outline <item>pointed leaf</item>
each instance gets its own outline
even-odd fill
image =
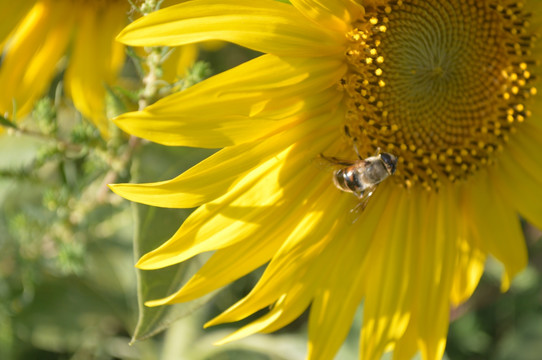
[[[210,295],[191,302],[151,308],[144,305],[145,301],[157,299],[167,296],[180,288],[195,272],[202,264],[202,259],[197,257],[189,261],[173,266],[158,270],[149,271],[137,270],[138,294],[139,313],[138,322],[134,331],[132,342],[148,338],[168,328],[171,323],[183,317],[191,314],[209,299]],[[136,260],[149,251],[157,247],[171,236],[189,214],[191,210],[166,209],[151,207],[134,203],[133,208],[135,221],[134,254]],[[142,155],[141,171],[145,173],[145,180],[150,177],[158,179],[168,176],[173,176],[180,171],[172,168],[165,174],[158,169],[166,167],[150,163],[161,158],[160,164],[169,164],[182,162],[189,163],[195,162],[194,158],[200,158],[209,152],[202,153],[196,150],[166,148],[154,145],[150,145],[145,149],[147,153]],[[153,170],[162,174],[153,174]]]

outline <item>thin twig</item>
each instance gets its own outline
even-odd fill
[[[19,126],[15,128],[8,128],[6,132],[10,135],[23,135],[28,136],[47,141],[55,142],[64,149],[70,150],[75,152],[79,152],[82,150],[82,146],[61,139],[38,131],[32,130]]]

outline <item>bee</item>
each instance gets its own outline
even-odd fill
[[[376,155],[363,159],[358,154],[359,160],[352,162],[344,161],[334,158],[330,158],[320,155],[325,159],[333,163],[346,166],[335,171],[333,175],[333,184],[340,190],[354,194],[360,201],[359,205],[354,210],[364,210],[367,204],[369,199],[373,194],[377,187],[377,185],[395,173],[397,164],[397,157],[389,153],[380,153],[378,150]]]

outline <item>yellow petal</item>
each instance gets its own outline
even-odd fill
[[[313,158],[333,141],[337,135],[329,131],[329,127],[323,126],[305,139],[277,154],[254,169],[245,176],[221,198],[200,207],[186,220],[176,234],[162,246],[142,257],[137,266],[147,269],[158,268],[174,264],[187,259],[201,252],[222,248],[239,242],[243,237],[255,234],[262,225],[270,221],[277,216],[274,212],[270,211],[279,201],[289,199],[283,193],[287,191],[294,191],[290,198],[297,198],[294,194],[299,191],[298,177],[300,170],[308,166],[307,159]],[[316,171],[320,169],[310,167],[306,170]]]
[[[418,351],[418,331],[416,315],[418,313],[414,310],[410,320],[407,329],[402,337],[398,339],[393,348],[388,350],[393,350],[393,360],[411,360]]]
[[[522,151],[523,148],[532,149],[530,148],[538,149],[540,143],[533,142],[529,145],[521,146],[514,146],[510,145],[509,151],[504,151],[499,157],[497,166],[491,169],[491,176],[499,191],[520,214],[531,223],[542,229],[542,202],[536,200],[532,197],[539,193],[542,186],[542,178],[535,174],[540,174],[541,170],[536,164],[540,159],[533,154],[538,153],[526,153]],[[521,140],[525,142],[530,141],[530,136],[525,135]],[[522,156],[533,159],[532,161],[525,159],[519,160],[518,156]],[[524,167],[529,163],[533,166]]]
[[[422,356],[425,360],[441,360],[444,353],[449,322],[450,302],[450,295],[457,255],[457,233],[455,217],[457,213],[457,193],[451,185],[443,188],[438,194],[431,194],[435,205],[427,208],[427,215],[425,219],[426,227],[420,236],[421,240],[419,244],[419,275],[416,279],[419,283],[417,290],[419,295],[413,303],[418,306],[417,314],[419,326],[419,335],[418,342]],[[435,224],[426,224],[433,221]]]
[[[428,239],[420,238],[426,234],[420,234],[420,229],[434,226],[432,215],[434,211],[435,202],[430,200],[428,194],[415,189],[411,197],[406,199],[407,212],[403,214],[390,214],[391,217],[400,216],[407,216],[407,228],[405,232],[403,241],[407,244],[408,251],[403,255],[406,257],[414,257],[413,261],[410,261],[404,271],[409,274],[407,279],[402,278],[396,282],[406,282],[410,292],[405,297],[405,304],[410,307],[410,315],[408,318],[408,325],[401,336],[388,339],[383,339],[382,343],[379,347],[379,351],[374,353],[374,356],[379,358],[381,351],[394,350],[393,358],[400,360],[410,360],[414,354],[418,351],[417,342],[419,336],[418,331],[419,317],[423,315],[423,308],[421,315],[417,299],[420,295],[420,273],[427,271],[420,263],[420,259],[424,259],[425,241],[432,241],[431,237]],[[364,339],[364,330],[361,332],[362,346],[365,346]],[[386,324],[386,317],[380,321]],[[388,262],[389,266],[393,266],[392,262]],[[371,342],[370,336],[366,336],[370,339],[365,341]],[[398,200],[392,200],[393,203]]]
[[[74,43],[70,64],[67,70],[65,79],[66,87],[72,98],[75,106],[85,117],[91,119],[105,137],[109,132],[109,125],[105,112],[106,84],[111,84],[124,59],[116,53],[123,53],[122,46],[114,41],[115,36],[121,29],[125,21],[127,8],[126,4],[114,2],[102,9],[93,4],[87,4],[78,8],[79,13],[76,37]]]
[[[180,291],[166,298],[147,303],[152,306],[175,302],[188,301],[207,293],[245,274],[269,260],[282,244],[281,236],[293,232],[298,225],[298,220],[294,215],[306,210],[305,199],[316,199],[322,194],[322,187],[330,187],[328,173],[321,173],[320,168],[306,167],[299,170],[295,179],[284,187],[284,200],[279,201],[275,207],[252,210],[257,212],[263,211],[269,218],[254,232],[248,232],[238,233],[235,245],[217,251],[211,258]],[[307,187],[306,178],[315,179],[318,175],[322,178],[318,181],[313,181]],[[297,164],[293,164],[292,168],[296,168]]]
[[[319,0],[292,0],[291,3],[304,15],[308,18],[314,21],[316,25],[337,31],[338,32],[346,33],[351,26],[352,19],[358,19],[363,12],[363,8],[358,4],[348,0],[327,0],[323,1]]]
[[[310,111],[311,102],[327,102],[332,106],[335,100],[330,98],[313,101],[311,95],[326,94],[337,97],[341,95],[338,91],[322,92],[336,84],[346,69],[345,65],[333,60],[316,62],[309,59],[282,59],[268,55],[253,60],[211,78],[184,91],[167,97],[148,107],[143,111],[124,114],[115,119],[117,125],[129,133],[166,145],[217,148],[254,140],[281,125],[274,120],[286,117],[301,110]]]
[[[15,28],[18,23],[25,15],[31,8],[34,4],[36,0],[20,0],[16,1],[0,1],[0,14],[2,14],[2,20],[0,23],[0,50],[6,38]]]
[[[305,292],[313,292],[317,284],[315,274],[323,275],[321,266],[313,266],[315,258],[319,256],[330,241],[337,230],[334,226],[346,208],[345,198],[338,202],[338,192],[329,185],[329,177],[317,179],[310,187],[314,189],[319,189],[319,194],[311,198],[314,202],[310,204],[302,218],[292,219],[295,224],[294,230],[288,233],[283,245],[275,255],[257,284],[248,295],[217,317],[206,324],[208,326],[226,322],[238,321],[255,312],[273,303],[294,284],[307,284]]]
[[[42,0],[35,5],[22,22],[15,34],[11,38],[5,50],[6,52],[0,70],[0,82],[5,90],[0,93],[0,113],[5,114],[9,117],[13,117],[14,104],[17,111],[16,117],[21,117],[27,114],[32,108],[36,100],[44,93],[56,71],[56,64],[64,53],[71,35],[71,30],[74,22],[72,3],[67,1],[54,2],[47,0]]]
[[[363,326],[361,338],[361,354],[364,359],[379,359],[388,346],[404,334],[410,315],[410,301],[408,292],[415,276],[412,272],[417,242],[409,236],[409,228],[416,227],[417,223],[413,223],[419,215],[414,206],[412,198],[402,189],[396,189],[391,195],[381,218],[372,239],[373,244],[368,255],[368,263],[366,267],[370,274],[367,278],[366,291],[366,299],[364,305]]]
[[[143,184],[110,184],[109,188],[117,194],[129,200],[153,206],[169,208],[189,208],[198,206],[213,200],[226,193],[229,188],[245,173],[285,147],[285,143],[279,143],[271,141],[257,141],[226,148],[219,151],[172,180]],[[274,136],[270,138],[278,140],[279,136]]]
[[[300,283],[296,284],[274,304],[272,309],[265,315],[214,344],[219,345],[240,339],[258,332],[270,332],[287,325],[301,315],[305,309],[309,306],[311,298],[311,294],[307,292],[303,284]]]
[[[150,205],[169,208],[186,208],[195,207],[207,202],[211,201],[224,194],[241,178],[249,171],[261,164],[271,157],[276,155],[320,127],[324,127],[330,123],[330,113],[322,116],[316,117],[307,122],[297,125],[291,124],[291,129],[286,129],[262,141],[259,140],[223,149],[172,180],[146,184],[122,184],[110,185],[111,189],[116,193],[130,200]]]
[[[480,214],[475,214],[477,210],[473,208],[475,204],[482,200],[476,193],[481,189],[470,182],[459,192],[465,199],[461,203],[457,220],[458,239],[457,242],[457,262],[455,266],[454,279],[451,292],[451,300],[453,305],[457,306],[466,300],[471,296],[478,284],[484,270],[486,257],[488,250],[482,245],[487,234],[482,234],[474,228],[478,228],[480,221],[488,222],[490,215]],[[484,204],[481,208],[492,206],[489,204]],[[486,241],[492,241],[492,239],[486,239]],[[480,218],[483,218],[479,221],[476,221]]]
[[[361,357],[366,360],[379,359],[384,351],[394,350],[394,358],[402,360],[410,359],[419,346],[423,359],[440,360],[444,351],[448,325],[449,297],[456,261],[455,221],[452,215],[456,212],[457,193],[453,189],[443,188],[439,194],[429,193],[419,189],[411,189],[410,194],[397,194],[394,201],[390,199],[392,209],[386,211],[390,216],[384,224],[381,223],[373,241],[381,248],[374,247],[385,256],[380,256],[373,250],[368,256],[368,266],[371,270],[364,309],[364,325],[362,332]],[[371,300],[375,293],[385,297]],[[387,224],[392,229],[386,230],[383,226]],[[403,220],[394,219],[399,216],[404,216]],[[393,203],[397,204],[395,213]]]
[[[472,230],[476,236],[480,239],[484,250],[492,255],[504,264],[508,277],[511,278],[524,268],[527,262],[527,253],[524,238],[515,209],[498,196],[500,192],[483,171],[476,180],[471,183],[468,196],[472,210],[470,213]]]
[[[199,271],[178,291],[167,297],[157,300],[150,301],[145,304],[148,306],[155,306],[190,301],[196,299],[221,287],[247,274],[267,262],[280,246],[280,242],[276,241],[277,236],[282,233],[290,230],[292,222],[274,222],[264,225],[259,232],[267,237],[263,238],[255,236],[248,236],[240,242],[232,246],[217,250]]]
[[[542,156],[535,156],[540,150],[542,142],[542,126],[537,126],[531,122],[526,122],[523,126],[510,140],[509,146],[504,150],[509,152],[512,158],[528,173],[535,179],[542,179]]]
[[[338,232],[335,239],[331,241],[315,265],[315,269],[323,270],[322,274],[315,273],[312,279],[318,286],[318,291],[311,307],[309,322],[309,336],[308,359],[332,359],[344,340],[350,328],[355,313],[365,292],[365,284],[372,270],[368,265],[372,262],[368,258],[369,249],[373,243],[373,234],[380,223],[379,219],[384,218],[386,204],[390,198],[391,188],[384,185],[371,199],[370,204],[354,223],[346,216],[352,207],[345,207],[341,216],[343,222],[338,225]]]
[[[186,75],[187,71],[196,61],[199,53],[197,45],[190,44],[185,46],[175,48],[170,50],[171,52],[162,65],[163,75],[162,79],[170,83],[173,83]]]
[[[346,40],[343,33],[331,32],[315,25],[296,11],[291,5],[271,0],[195,0],[164,9],[139,19],[125,28],[119,35],[118,40],[131,46],[158,46],[162,45],[175,46],[210,40],[222,40],[232,42],[257,51],[284,56],[302,56],[306,57],[321,56],[340,53]]]

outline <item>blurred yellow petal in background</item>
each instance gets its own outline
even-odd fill
[[[124,46],[114,41],[116,35],[128,21],[129,3],[121,0],[105,1],[38,0],[34,1],[3,2],[1,7],[8,12],[3,14],[9,21],[1,25],[0,35],[7,36],[4,43],[0,73],[0,82],[4,90],[0,93],[0,114],[9,118],[22,118],[30,112],[36,100],[46,93],[53,78],[65,68],[66,72],[65,78],[66,88],[78,110],[99,128],[103,136],[107,136],[109,127],[105,113],[106,86],[114,83],[116,75],[124,62]]]

